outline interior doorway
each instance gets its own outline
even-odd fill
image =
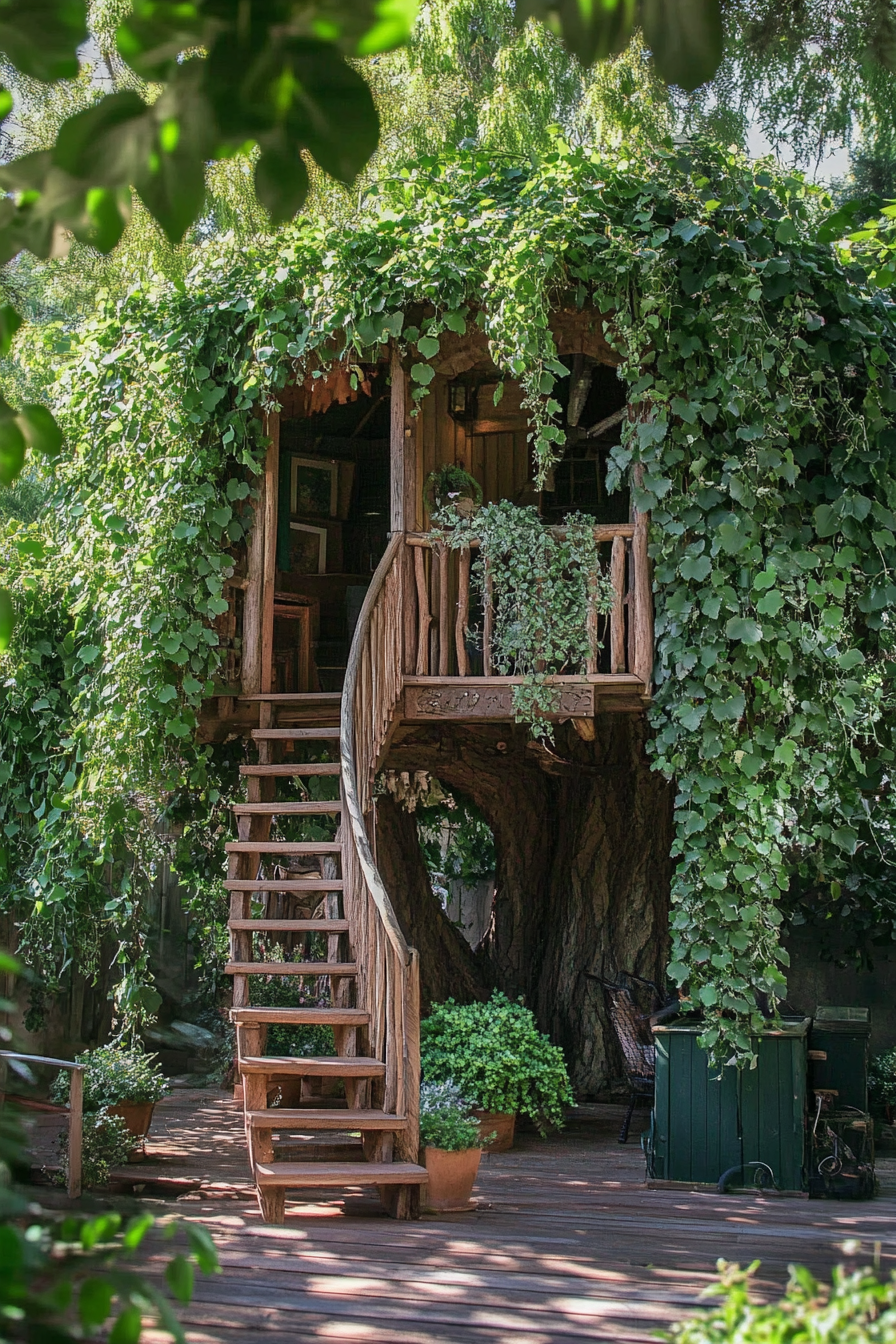
[[[272,690],[278,692],[341,691],[352,636],[369,582],[387,546],[389,522],[389,449],[390,393],[387,369],[381,365],[337,366],[339,375],[315,381],[310,388],[298,389],[292,407],[285,397],[281,416]]]

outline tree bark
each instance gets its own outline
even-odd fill
[[[421,1012],[427,1015],[432,1004],[453,997],[464,1003],[488,998],[491,988],[491,975],[487,960],[475,954],[456,927],[448,920],[432,888],[419,843],[415,817],[393,798],[387,795],[376,799],[377,864],[406,939],[420,954],[421,988]]]
[[[404,929],[421,953],[421,974],[433,1000],[448,996],[439,990],[450,979],[455,998],[479,998],[490,983],[532,1005],[542,1028],[564,1049],[577,1095],[584,1098],[605,1091],[610,1080],[623,1076],[621,1059],[599,987],[584,972],[626,970],[661,981],[667,954],[668,895],[671,872],[672,786],[650,768],[644,750],[647,722],[634,715],[606,714],[596,716],[594,741],[582,741],[569,724],[559,727],[551,750],[530,742],[525,729],[508,725],[436,724],[399,730],[386,765],[397,770],[425,770],[476,801],[494,832],[497,855],[496,895],[492,930],[480,952],[460,955],[446,928],[460,941],[432,893],[418,847],[414,819],[391,803],[378,829],[378,859]]]

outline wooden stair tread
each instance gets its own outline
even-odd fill
[[[341,853],[342,845],[338,842],[305,842],[249,840],[245,841],[233,841],[225,843],[225,852],[230,853],[260,853],[308,855],[327,853]]]
[[[303,1188],[326,1186],[421,1184],[428,1180],[427,1168],[411,1163],[362,1163],[282,1162],[271,1164],[255,1164],[255,1177],[258,1187]]]
[[[253,919],[249,918],[243,919],[238,918],[228,920],[228,927],[233,930],[262,932],[267,931],[338,933],[349,932],[349,923],[345,919],[267,919],[263,918]]]
[[[239,1071],[245,1074],[255,1074],[318,1077],[353,1077],[370,1078],[383,1076],[386,1071],[385,1063],[375,1059],[357,1056],[246,1056],[239,1059],[238,1064]]]
[[[252,740],[261,741],[284,740],[339,740],[341,728],[335,727],[296,727],[294,728],[277,728],[255,729],[251,730]]]
[[[229,879],[224,882],[225,889],[232,891],[266,891],[281,892],[318,891],[327,892],[340,890],[344,888],[343,878],[335,879],[307,878],[309,879]]]
[[[292,1109],[278,1107],[270,1110],[245,1112],[246,1124],[255,1129],[295,1128],[299,1130],[368,1130],[399,1131],[407,1128],[407,1118],[374,1110]]]
[[[303,962],[228,962],[224,967],[225,974],[240,975],[272,975],[276,976],[293,975],[320,976],[327,975],[334,976],[357,976],[357,963],[336,963],[317,961]]]
[[[288,800],[290,801],[272,802],[240,803],[230,805],[235,816],[252,815],[317,815],[341,812],[343,808],[342,800]]]
[[[259,777],[290,777],[307,775],[312,776],[338,776],[342,770],[339,762],[312,762],[310,763],[244,764],[239,767],[240,774],[244,776]]]
[[[341,703],[342,692],[327,692],[311,692],[252,694],[238,696],[238,702],[245,703],[304,704],[316,704]]]
[[[234,1008],[230,1010],[231,1021],[237,1024],[288,1024],[293,1023],[359,1026],[369,1022],[370,1014],[363,1009],[315,1007],[271,1007],[259,1006],[253,1007]]]

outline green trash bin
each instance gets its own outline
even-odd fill
[[[871,1021],[870,1008],[819,1006],[816,1010],[809,1036],[809,1068],[811,1088],[837,1091],[834,1109],[854,1108],[864,1113],[868,1110],[867,1086]]]
[[[655,1026],[656,1060],[656,1087],[653,1126],[653,1176],[658,1179],[690,1183],[716,1183],[726,1171],[755,1161],[769,1166],[779,1189],[800,1190],[805,1189],[805,1168],[808,1018],[784,1019],[781,1030],[765,1032],[753,1042],[759,1060],[755,1069],[723,1068],[721,1078],[697,1040],[704,1027],[684,1021]],[[733,1184],[754,1184],[754,1172],[746,1168],[743,1178],[734,1177]]]

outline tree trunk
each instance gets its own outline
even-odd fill
[[[456,945],[462,942],[432,894],[418,846],[413,816],[379,799],[378,853],[380,866],[407,936],[421,951],[421,976],[432,997],[480,998],[489,982],[511,995],[523,995],[552,1039],[564,1048],[577,1096],[594,1096],[622,1073],[621,1059],[599,988],[584,972],[627,970],[661,981],[666,957],[673,789],[650,769],[644,750],[647,722],[634,715],[604,714],[595,718],[595,740],[583,742],[568,725],[558,728],[553,749],[530,742],[525,729],[508,725],[435,724],[399,730],[386,765],[397,770],[428,770],[449,787],[468,795],[480,808],[494,832],[497,855],[496,894],[492,931],[479,953],[463,953]]]
[[[491,987],[490,969],[486,959],[475,954],[456,927],[447,919],[432,888],[419,843],[415,817],[393,798],[387,795],[376,799],[377,863],[405,937],[420,952],[421,992],[421,1011],[426,1016],[432,1003],[452,997],[464,1002],[488,998]]]

